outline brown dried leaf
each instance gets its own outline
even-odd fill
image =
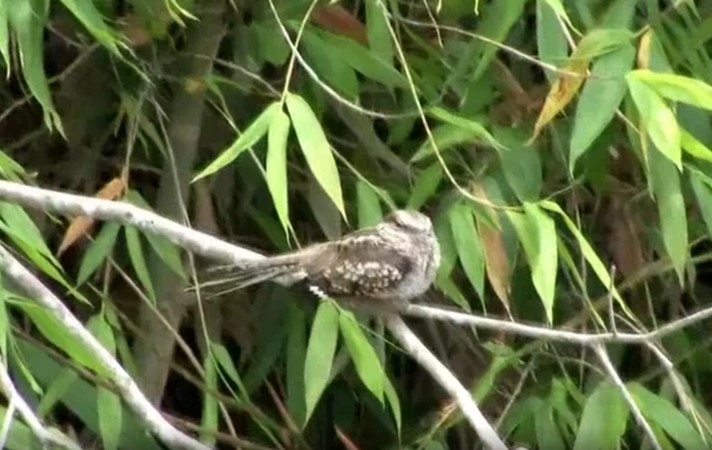
[[[365,46],[368,46],[368,41],[365,26],[351,13],[336,3],[317,7],[311,17],[312,22],[329,31],[336,34],[351,38]]]
[[[94,219],[86,216],[79,216],[72,220],[66,231],[58,250],[58,255],[60,255],[81,238],[90,231],[94,223]],[[125,171],[122,176],[114,178],[101,188],[95,195],[96,198],[108,200],[114,200],[121,196],[126,186],[126,177]]]
[[[650,60],[650,46],[652,41],[653,33],[652,28],[643,34],[640,41],[637,56],[637,64],[638,68],[643,69],[648,69]]]
[[[503,241],[501,230],[493,227],[486,221],[476,216],[477,227],[483,246],[485,260],[486,274],[487,278],[495,293],[500,300],[507,311],[510,312],[510,300],[509,296],[511,287],[510,282],[511,273],[509,263]],[[489,200],[483,187],[479,184],[475,184],[472,189],[475,196],[483,200]],[[497,216],[492,213],[491,218],[497,222]]]
[[[560,112],[569,104],[579,90],[585,80],[585,76],[589,63],[589,59],[583,58],[573,58],[567,65],[565,69],[568,73],[561,73],[559,77],[554,83],[547,96],[534,128],[534,133],[529,142],[534,141],[538,136],[543,128]],[[569,73],[570,72],[581,75],[580,77]]]

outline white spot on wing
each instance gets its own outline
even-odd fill
[[[310,285],[308,289],[313,294],[318,298],[323,300],[324,299],[328,297],[328,296],[322,289],[315,285]]]

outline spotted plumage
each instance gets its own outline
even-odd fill
[[[276,280],[285,284],[304,283],[311,292],[320,297],[354,298],[407,301],[424,293],[431,284],[440,261],[440,251],[429,217],[415,211],[399,210],[390,215],[378,225],[351,233],[338,240],[315,244],[304,249],[254,262],[245,267],[234,267],[222,268],[215,272],[224,275],[207,283],[206,286],[221,286],[228,290],[237,289],[268,280]]]

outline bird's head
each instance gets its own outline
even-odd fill
[[[432,222],[427,216],[419,212],[412,210],[396,210],[387,217],[385,221],[392,223],[402,230],[413,233],[427,233],[432,232]]]

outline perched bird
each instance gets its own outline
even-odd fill
[[[211,270],[210,281],[201,284],[201,288],[222,288],[224,293],[269,280],[274,280],[286,285],[304,283],[311,292],[320,297],[389,301],[397,303],[406,302],[424,293],[433,282],[440,260],[440,250],[430,219],[421,213],[410,210],[398,210],[387,216],[379,225],[350,233],[337,240],[319,243],[288,253],[263,259],[240,266],[223,266]]]

